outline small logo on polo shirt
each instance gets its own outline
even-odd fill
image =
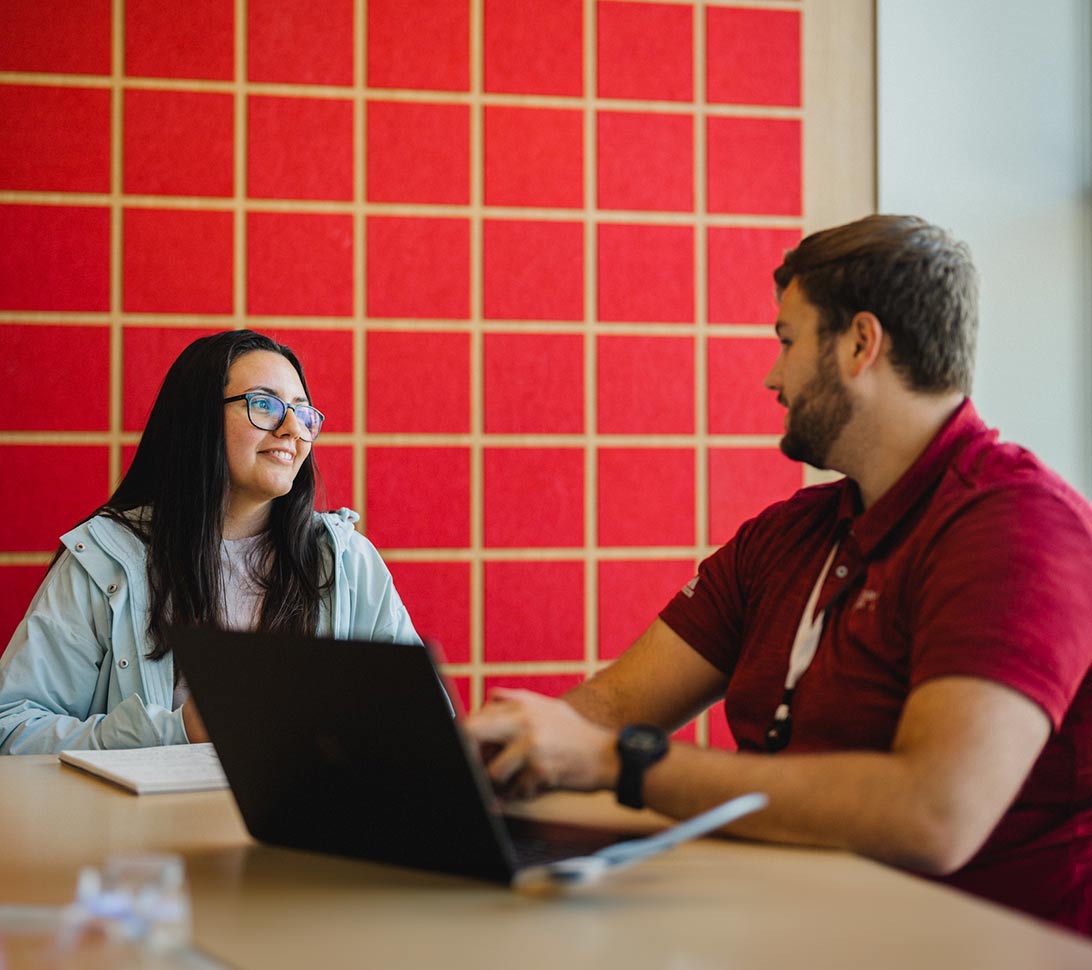
[[[853,607],[854,611],[866,610],[870,612],[874,612],[879,598],[879,591],[870,589],[863,589],[859,595]]]
[[[695,576],[685,585],[681,591],[683,594],[689,598],[693,597],[700,577]]]

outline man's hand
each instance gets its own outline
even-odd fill
[[[522,690],[496,688],[482,710],[466,719],[466,727],[481,747],[490,778],[500,794],[510,798],[530,798],[552,788],[591,791],[614,787],[619,769],[613,732],[586,719],[565,701]]]
[[[188,697],[183,704],[182,708],[183,726],[189,743],[202,743],[210,740],[207,732],[192,697]]]

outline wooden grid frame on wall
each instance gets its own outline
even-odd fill
[[[0,488],[7,509],[26,508],[0,527],[3,637],[13,628],[50,557],[56,536],[101,500],[125,467],[162,370],[194,332],[247,326],[285,336],[301,353],[319,406],[336,413],[317,452],[333,501],[360,509],[422,631],[450,642],[449,671],[473,707],[492,683],[526,683],[557,691],[596,670],[649,621],[666,598],[740,520],[801,479],[777,454],[776,408],[735,384],[760,380],[774,353],[769,320],[753,310],[737,320],[717,311],[718,239],[752,229],[768,254],[803,232],[865,214],[875,206],[872,0],[560,1],[546,6],[575,10],[581,36],[577,90],[506,92],[503,65],[488,79],[491,0],[405,4],[438,23],[463,10],[468,39],[465,89],[379,85],[369,67],[369,24],[399,4],[350,0],[340,6],[352,36],[350,60],[316,57],[311,77],[277,80],[276,43],[258,57],[262,9],[283,16],[311,5],[282,0],[231,0],[231,77],[164,77],[126,72],[127,42],[153,3],[103,0],[87,4],[90,33],[108,31],[109,61],[41,69],[0,61],[0,95],[23,110],[39,96],[109,119],[105,144],[84,137],[71,164],[46,165],[66,187],[45,188],[19,153],[43,148],[40,133],[0,135],[0,211],[100,219],[107,273],[91,298],[79,264],[56,271],[76,288],[76,296],[35,296],[22,239],[8,235],[1,258],[0,331],[16,349],[1,365],[30,408],[51,394],[76,411],[104,388],[93,428],[42,425],[10,408],[0,435],[9,459]],[[798,18],[800,97],[783,104],[709,100],[708,30],[721,16],[770,11]],[[757,137],[746,124],[771,119],[800,125],[799,167],[773,211],[729,211],[740,185],[709,178],[709,162],[728,138]],[[647,37],[665,96],[623,96],[645,82],[623,72],[605,97],[600,27],[614,17],[670,27],[687,22],[691,77],[672,76]],[[419,201],[377,198],[373,184],[399,180],[367,151],[367,134],[404,146],[408,116],[419,150],[454,117],[465,117],[465,192],[434,175]],[[195,189],[167,192],[134,176],[136,156],[183,177],[186,160],[165,161],[132,136],[139,118],[152,125],[164,106],[227,132],[207,147],[225,154]],[[466,290],[445,292],[434,274],[417,280],[433,302],[420,313],[397,279],[373,285],[390,246],[434,244],[437,227],[453,230],[432,270],[446,272],[447,256],[465,246]],[[278,290],[278,232],[311,224],[319,225],[313,256],[318,273],[348,245],[350,283],[344,288]],[[515,177],[491,170],[489,152],[534,151],[519,129],[527,111],[557,126],[556,151],[538,166],[539,200]],[[390,511],[411,463],[424,455],[419,488],[464,489],[465,529],[442,518]],[[692,308],[684,321],[668,297],[641,302],[650,263],[634,256],[649,246],[674,259],[682,239]],[[261,167],[260,125],[270,138],[293,138],[310,111],[314,173]],[[466,367],[460,386],[418,402],[411,375],[422,352],[433,356],[433,375]],[[519,289],[485,263],[521,270],[519,246],[527,246],[534,290],[555,316],[523,314]],[[680,126],[690,128],[692,160],[687,174],[657,184],[657,168]],[[613,138],[647,154],[642,165],[602,167],[597,153]],[[350,158],[321,136],[338,123],[352,126]],[[755,307],[754,289],[737,280],[723,306]],[[718,744],[724,733],[703,716],[685,736]],[[165,240],[177,248],[183,268],[144,255]],[[675,499],[693,508],[679,526],[656,510]],[[187,5],[191,18],[225,9],[214,0]],[[547,431],[526,431],[538,408],[552,416]],[[609,251],[622,267],[610,287],[603,267]],[[30,253],[39,260],[81,257],[47,248]],[[576,164],[579,190],[554,175]],[[183,308],[153,308],[176,289]],[[542,253],[557,248],[556,283]],[[692,382],[683,396],[672,394],[677,374]]]

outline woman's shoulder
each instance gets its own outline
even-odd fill
[[[354,525],[360,520],[360,516],[356,511],[346,507],[342,507],[338,509],[322,512],[313,512],[313,520],[325,522],[332,527],[346,529],[354,532]]]
[[[124,512],[102,512],[89,518],[61,536],[61,543],[71,551],[83,551],[89,546],[118,556],[143,555],[145,542],[139,537],[147,528],[151,516],[146,509],[135,509]]]
[[[337,510],[313,513],[313,521],[337,551],[343,551],[354,547],[371,548],[371,544],[355,527],[360,520],[359,513],[343,506]]]

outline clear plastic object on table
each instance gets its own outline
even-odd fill
[[[167,854],[140,854],[109,857],[102,868],[86,867],[79,873],[75,901],[63,910],[60,943],[74,941],[89,930],[99,930],[109,938],[130,943],[152,953],[167,953],[190,945],[192,925],[190,900],[185,878],[184,862],[179,856]]]

